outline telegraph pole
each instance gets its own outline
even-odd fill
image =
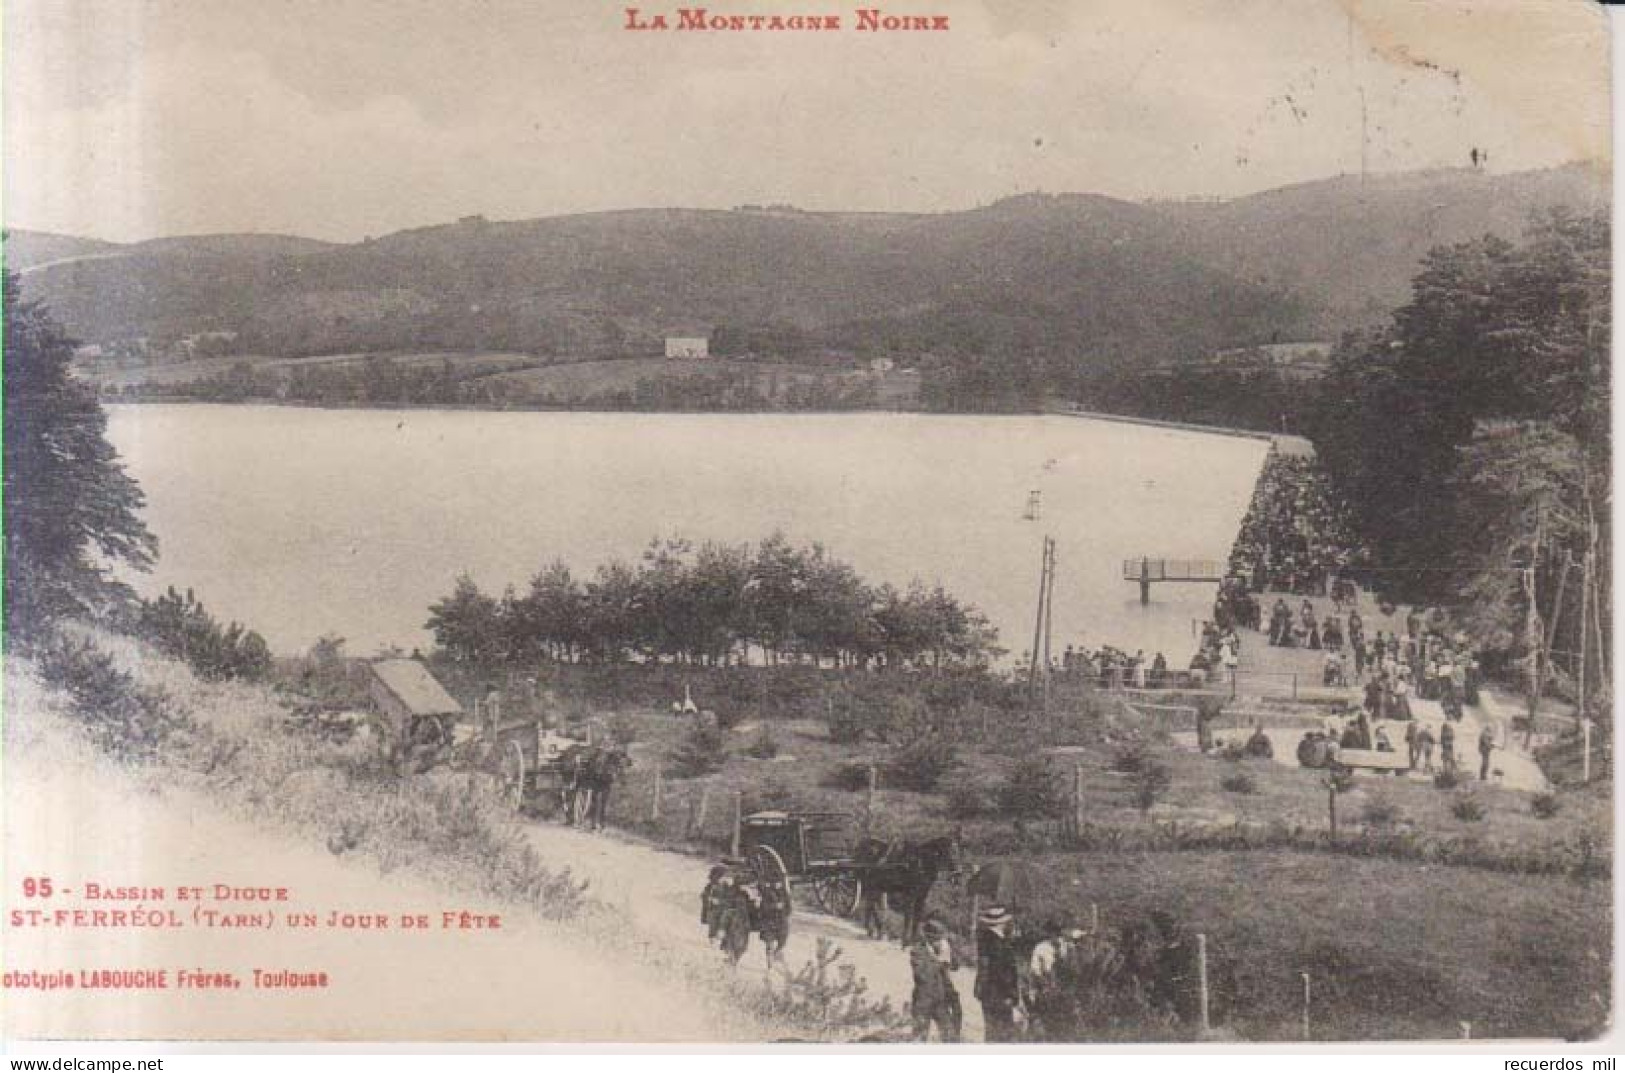
[[[1029,672],[1029,689],[1034,700],[1040,699],[1040,690],[1047,698],[1049,675],[1049,645],[1050,639],[1049,606],[1053,584],[1054,556],[1054,540],[1046,535],[1043,545],[1041,571]]]

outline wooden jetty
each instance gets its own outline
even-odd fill
[[[1140,589],[1140,603],[1149,605],[1151,584],[1159,582],[1221,583],[1225,576],[1225,564],[1214,560],[1196,560],[1142,557],[1123,560],[1123,580],[1139,583]]]

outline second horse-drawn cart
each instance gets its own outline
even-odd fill
[[[762,881],[780,880],[786,888],[807,890],[815,906],[832,915],[847,917],[855,915],[861,901],[863,863],[853,856],[846,841],[849,817],[844,813],[761,811],[741,818],[739,834],[739,853]]]
[[[504,797],[516,811],[547,816],[566,813],[570,805],[568,764],[571,752],[584,744],[578,740],[556,733],[539,723],[525,722],[491,728],[487,755],[489,768],[499,777]]]

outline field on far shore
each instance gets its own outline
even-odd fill
[[[231,355],[153,364],[120,363],[109,361],[80,363],[83,374],[100,387],[122,391],[142,389],[158,393],[230,372],[243,364],[258,373],[285,372],[295,368],[333,368],[353,366],[375,359],[418,368],[448,362],[466,389],[492,395],[511,405],[578,405],[619,392],[630,392],[646,381],[675,382],[705,376],[749,377],[754,389],[768,399],[781,399],[793,386],[848,389],[860,384],[874,386],[875,404],[883,408],[911,408],[919,402],[920,375],[899,370],[883,373],[864,372],[851,365],[733,358],[671,359],[655,356],[592,357],[542,356],[503,351],[427,351],[368,354],[337,354],[295,358],[251,354]]]

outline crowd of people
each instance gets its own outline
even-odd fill
[[[1168,914],[1156,912],[1120,931],[1065,916],[1055,916],[1029,929],[1007,907],[994,905],[979,912],[974,937],[976,974],[972,992],[982,1011],[985,1042],[1074,1042],[1092,1037],[1093,1032],[1131,1016],[1174,1025],[1193,1025],[1198,1019],[1195,946],[1192,935]],[[959,962],[944,920],[932,915],[909,950],[914,986],[910,1004],[915,1041],[929,1041],[933,1027],[941,1042],[958,1042],[962,1036],[963,1009],[952,975]],[[1221,999],[1231,991],[1223,962],[1214,958],[1214,995]]]
[[[1299,594],[1336,596],[1335,582],[1362,567],[1367,556],[1354,537],[1348,511],[1336,499],[1325,476],[1312,457],[1288,455],[1272,448],[1261,470],[1248,511],[1232,549],[1228,574],[1241,579],[1252,592],[1281,591]]]
[[[708,939],[719,947],[731,965],[737,965],[746,953],[753,933],[760,938],[769,968],[782,962],[784,945],[788,942],[791,913],[791,894],[782,881],[764,878],[737,862],[725,862],[713,866],[700,896],[701,908],[700,923],[707,928]]]
[[[1168,688],[1175,684],[1166,657],[1159,651],[1148,657],[1143,649],[1132,653],[1104,644],[1094,650],[1081,646],[1068,645],[1053,671],[1068,679],[1088,681],[1103,689],[1153,689]]]

